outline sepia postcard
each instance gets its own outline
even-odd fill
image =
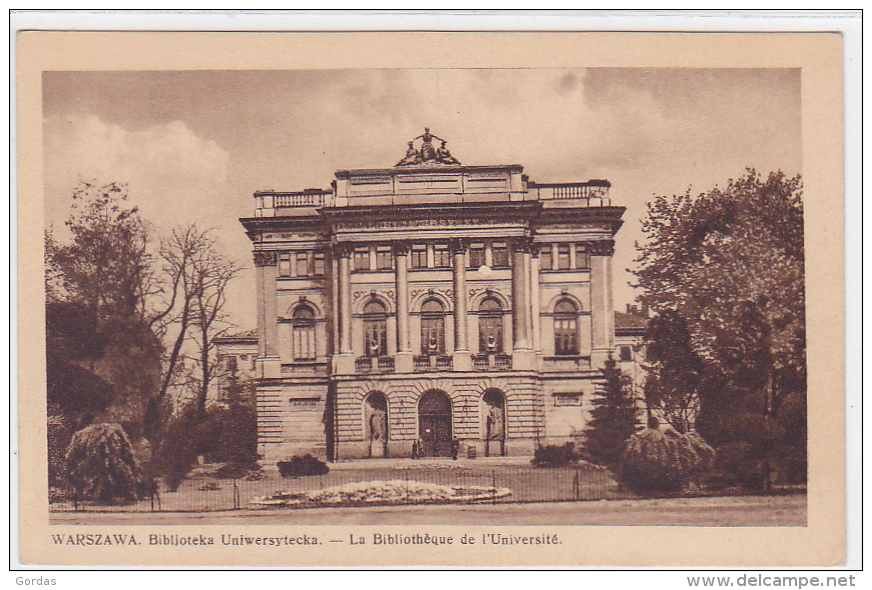
[[[845,455],[843,43],[839,33],[190,33],[24,31],[17,38],[19,560],[23,564],[65,566],[832,566],[846,561]]]

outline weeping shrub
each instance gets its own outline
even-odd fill
[[[71,485],[78,498],[103,503],[115,503],[135,500],[138,471],[138,466],[131,443],[121,426],[117,424],[101,423],[91,425],[75,433],[65,455],[64,462],[64,469],[67,482]]]
[[[638,493],[651,492],[671,492],[680,491],[711,467],[715,456],[714,450],[696,433],[681,434],[671,429],[664,432],[650,428],[634,435],[627,441],[620,465],[620,481],[633,491]]]
[[[277,465],[281,476],[286,478],[291,477],[317,475],[322,475],[329,472],[329,467],[322,461],[309,454],[302,456],[293,456],[290,460],[278,462]]]

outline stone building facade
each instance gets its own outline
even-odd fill
[[[389,456],[508,455],[531,454],[536,445],[576,440],[585,424],[600,368],[615,348],[612,273],[614,242],[624,208],[611,205],[607,180],[540,185],[528,179],[520,165],[463,166],[442,147],[434,151],[428,129],[418,150],[411,141],[406,157],[393,168],[336,171],[330,190],[310,189],[298,192],[257,191],[255,216],[241,220],[254,247],[258,314],[258,403],[259,451],[268,463],[307,452],[334,460]]]

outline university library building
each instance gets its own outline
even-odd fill
[[[391,457],[530,455],[538,444],[561,444],[578,438],[588,418],[592,394],[602,379],[601,368],[615,349],[615,318],[612,293],[612,255],[624,208],[610,205],[608,180],[539,185],[528,178],[521,165],[463,166],[429,130],[409,143],[406,156],[391,168],[338,170],[329,190],[309,189],[298,192],[256,191],[254,217],[241,220],[253,244],[258,312],[256,363],[259,451],[268,463],[307,453],[333,460]]]

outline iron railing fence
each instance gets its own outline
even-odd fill
[[[257,509],[267,510],[274,507],[357,506],[448,503],[517,503],[636,499],[647,497],[631,493],[614,480],[608,470],[589,465],[538,469],[522,465],[471,465],[468,461],[432,463],[423,460],[395,467],[335,468],[323,475],[283,478],[276,474],[257,480],[198,477],[185,480],[174,492],[161,486],[158,494],[125,504],[101,504],[89,501],[77,501],[73,494],[49,504],[52,512],[84,511],[89,512],[200,512]],[[680,494],[685,497],[713,494],[697,492]],[[334,503],[328,498],[343,498],[342,503]],[[282,500],[269,505],[269,499]],[[726,491],[716,495],[735,495]]]

